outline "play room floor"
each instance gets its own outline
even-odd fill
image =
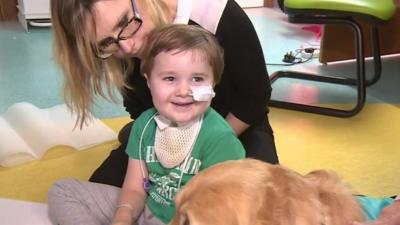
[[[362,112],[351,118],[337,118],[272,108],[269,117],[275,133],[276,142],[281,163],[302,173],[315,169],[331,169],[337,171],[358,193],[376,196],[394,195],[400,192],[400,137],[400,88],[400,56],[383,57],[382,79],[367,90],[367,103]],[[50,28],[32,28],[28,34],[16,21],[0,22],[0,114],[4,113],[12,104],[19,102],[29,102],[41,108],[50,107],[62,103],[61,93],[62,77],[52,57],[52,36]],[[254,8],[246,10],[255,26],[261,41],[267,63],[279,64],[284,54],[306,46],[318,47],[319,42],[314,33],[302,30],[301,26],[288,23],[285,15],[276,8]],[[355,93],[353,88],[332,86],[288,80],[282,80],[273,85],[273,98],[296,99],[301,101],[311,97],[317,103],[340,105],[348,105],[355,101]],[[290,67],[267,65],[268,73],[283,69],[310,71],[320,71],[331,74],[354,74],[354,61],[324,65],[319,64],[316,58],[309,62]],[[95,116],[104,119],[127,117],[127,113],[123,109],[121,101],[115,104],[99,99],[95,109]],[[4,188],[5,184],[13,180],[9,174],[10,170],[5,171],[0,168],[0,180],[1,184],[0,197],[20,198],[17,193],[11,193],[11,189]],[[43,190],[39,198],[30,196],[27,200],[45,201]],[[367,75],[372,69],[371,63],[367,61]],[[5,182],[2,176],[6,171],[9,180]]]

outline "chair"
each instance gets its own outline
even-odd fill
[[[341,24],[351,27],[354,32],[355,42],[356,68],[356,74],[355,78],[348,78],[332,76],[327,76],[291,71],[278,71],[271,75],[270,79],[272,83],[281,78],[290,78],[335,84],[356,86],[357,94],[357,101],[351,109],[342,109],[330,107],[325,107],[271,99],[269,105],[275,107],[300,111],[338,117],[350,117],[355,115],[360,112],[365,104],[366,96],[366,86],[372,85],[378,81],[381,75],[381,60],[379,42],[378,26],[387,21],[394,15],[396,8],[392,0],[284,0],[284,11],[288,16],[289,22],[293,23],[316,24]],[[356,20],[365,20],[371,27],[372,50],[374,65],[374,75],[368,80],[366,80],[365,71],[365,65],[364,46],[362,28]]]

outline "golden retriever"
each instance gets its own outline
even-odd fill
[[[353,197],[350,189],[334,173],[322,170],[314,171],[304,176],[282,166],[269,164],[258,160],[250,159],[224,162],[211,167],[201,172],[192,179],[176,196],[176,214],[169,225],[347,225],[354,221],[363,221],[363,213],[361,208]]]

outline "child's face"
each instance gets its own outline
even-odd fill
[[[151,92],[154,105],[160,114],[179,125],[183,125],[198,118],[206,111],[212,101],[193,101],[191,86],[200,86],[213,85],[214,81],[212,69],[203,53],[196,50],[190,50],[177,53],[176,51],[162,52],[155,57],[154,61],[154,65],[150,75],[146,76],[148,85]]]

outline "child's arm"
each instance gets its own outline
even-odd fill
[[[112,225],[129,225],[136,221],[140,215],[144,208],[147,194],[144,190],[143,185],[143,177],[140,164],[141,163],[146,176],[147,176],[147,171],[144,162],[136,159],[129,158],[128,166],[127,171],[122,189],[119,198],[115,214],[114,215]]]

